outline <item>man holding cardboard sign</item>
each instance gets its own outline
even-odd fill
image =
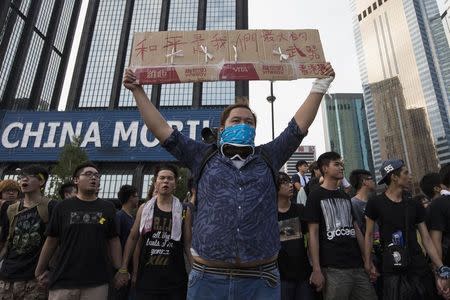
[[[273,141],[257,147],[254,144],[256,117],[247,105],[239,104],[231,105],[222,112],[218,144],[208,144],[197,142],[182,135],[177,129],[173,129],[149,100],[143,89],[137,82],[136,74],[130,69],[126,70],[124,78],[124,86],[132,92],[147,127],[169,152],[188,167],[198,180],[191,252],[194,260],[194,266],[189,276],[188,291],[188,299],[280,299],[280,278],[276,260],[280,246],[277,216],[276,188],[271,171],[280,169],[298,147],[306,134],[317,113],[321,100],[334,78],[334,71],[330,64],[325,64],[322,75],[328,77],[316,80],[310,93],[284,131]],[[209,153],[213,155],[202,167],[205,156]],[[210,151],[215,147],[218,151]]]

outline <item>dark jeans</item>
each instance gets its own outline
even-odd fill
[[[308,279],[304,280],[293,281],[281,280],[281,300],[314,300],[314,294],[313,287],[309,284],[309,280]]]

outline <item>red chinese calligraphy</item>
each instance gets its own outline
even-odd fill
[[[301,57],[306,57],[307,55],[299,48],[295,45],[290,45],[286,50],[286,51],[290,58],[295,56],[297,55]]]
[[[198,46],[202,44],[204,44],[205,39],[204,39],[202,34],[195,34],[193,35],[194,39],[195,40],[191,41],[191,44],[194,44]]]
[[[148,52],[148,47],[146,47],[144,46],[144,42],[147,40],[145,39],[138,43],[137,44],[135,50],[136,51],[137,51],[136,57],[137,55],[137,57],[141,56],[141,61],[142,59],[143,61],[145,52]]]
[[[243,51],[246,51],[249,45],[249,43],[253,43],[255,48],[257,49],[257,34],[255,33],[246,33],[244,34],[238,34],[238,35],[234,44]]]
[[[210,41],[210,43],[214,46],[216,50],[218,50],[222,48],[226,45],[227,40],[227,36],[222,34],[220,36],[219,33],[215,33]]]
[[[182,40],[182,36],[170,36],[166,38],[166,44],[162,47],[165,48],[172,48],[176,51],[178,46],[180,45],[187,44],[187,42],[185,42]]]
[[[281,32],[277,34],[276,38],[278,42],[285,41],[289,41],[288,38],[285,33]]]
[[[314,44],[313,46],[306,46],[306,52],[308,53],[308,57],[312,60],[315,59],[319,59],[320,57],[320,56],[317,52],[317,48]]]
[[[262,34],[264,42],[273,42],[275,41],[275,37],[271,30],[263,30]]]
[[[307,41],[307,34],[304,32],[299,33],[291,32],[289,36],[292,41],[303,40],[303,41]]]

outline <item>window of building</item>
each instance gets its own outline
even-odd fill
[[[372,10],[371,6],[369,6],[367,10],[368,10],[368,14],[371,14]]]
[[[358,16],[358,20],[361,21],[362,19],[362,15],[360,13]]]
[[[383,3],[383,0],[378,0],[378,4],[380,7]]]
[[[374,11],[375,10],[377,9],[377,4],[375,1],[372,6]]]
[[[367,14],[365,10],[363,12],[363,16],[364,18],[367,17]]]

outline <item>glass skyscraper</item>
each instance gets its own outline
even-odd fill
[[[363,94],[357,93],[349,93],[345,94],[335,94],[325,95],[322,107],[323,113],[325,138],[327,151],[334,151],[340,153],[345,163],[345,175],[348,177],[351,171],[355,169],[365,169],[374,172],[373,163],[364,104]]]
[[[247,1],[239,0],[119,0],[112,1],[101,0],[90,0],[86,18],[79,52],[67,104],[67,109],[84,108],[111,108],[132,107],[136,106],[131,94],[121,84],[124,70],[128,64],[132,40],[134,32],[145,31],[223,30],[247,29]],[[248,97],[248,82],[206,82],[204,83],[189,83],[154,85],[148,85],[144,87],[151,100],[156,104],[163,107],[179,107],[224,106],[235,102],[236,96],[243,96]]]
[[[1,0],[0,6],[0,109],[15,110],[19,109],[40,110],[57,109],[73,39],[75,29],[82,1],[70,0]]]
[[[353,20],[356,45],[361,76],[370,137],[375,168],[378,170],[383,160],[396,157],[404,159],[412,173],[415,185],[424,173],[437,170],[438,164],[450,162],[450,134],[449,117],[450,89],[450,51],[441,20],[436,0],[405,0],[401,1],[385,0],[350,0],[354,16]]]

